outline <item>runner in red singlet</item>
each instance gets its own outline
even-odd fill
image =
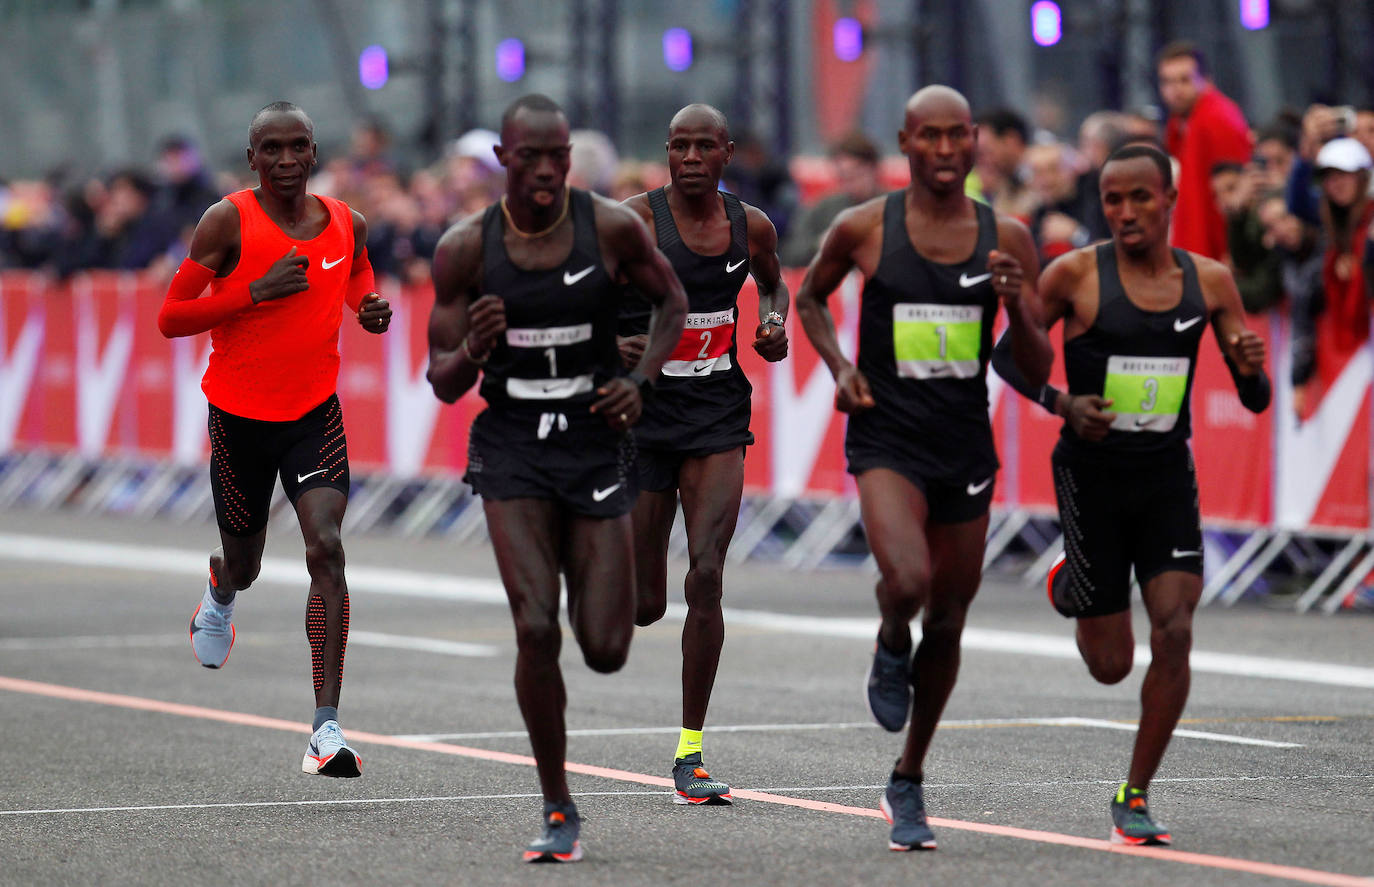
[[[209,581],[189,628],[194,654],[203,666],[219,669],[227,659],[235,638],[232,615],[236,594],[249,586],[259,573],[272,494],[277,474],[296,511],[303,534],[311,582],[306,611],[316,706],[312,736],[301,767],[306,773],[349,777],[361,775],[360,757],[347,746],[336,719],[350,611],[340,533],[349,487],[349,471],[341,410],[335,391],[339,363],[338,340],[344,302],[367,332],[385,333],[392,314],[387,302],[377,295],[365,245],[367,233],[365,218],[340,201],[308,194],[305,187],[317,156],[311,119],[296,105],[278,101],[261,109],[250,123],[247,161],[259,177],[259,187],[236,192],[208,209],[195,230],[188,257],[173,278],[158,323],[163,335],[174,337],[210,332],[213,349],[202,385],[208,399],[212,489],[222,545],[210,557]]]

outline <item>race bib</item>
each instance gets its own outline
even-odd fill
[[[519,353],[518,363],[506,380],[507,395],[512,398],[526,400],[553,400],[569,398],[590,392],[594,386],[592,374],[567,374],[566,367],[560,372],[560,356],[566,365],[568,354],[559,352],[561,348],[590,341],[593,335],[593,325],[588,323],[568,326],[537,328],[510,328],[505,332],[507,344],[514,349],[530,349]]]
[[[1167,432],[1175,428],[1187,389],[1190,359],[1185,357],[1168,358],[1113,356],[1108,361],[1103,396],[1114,403],[1107,409],[1115,415],[1110,428],[1130,432]]]
[[[954,305],[899,303],[893,307],[894,353],[898,377],[920,379],[945,378],[975,378],[980,372],[983,309],[982,305]]]
[[[698,313],[689,313],[686,318],[683,333],[669,359],[664,365],[662,371],[664,375],[681,377],[702,376],[730,369],[732,365],[729,353],[735,327],[734,310],[726,310],[718,312]]]

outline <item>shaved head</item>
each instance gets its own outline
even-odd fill
[[[686,106],[676,113],[670,122],[669,129],[670,133],[677,127],[688,127],[709,126],[717,130],[724,141],[728,142],[730,138],[727,118],[720,110],[710,105],[702,103],[694,103]]]
[[[266,119],[279,114],[298,114],[303,121],[313,137],[313,122],[307,114],[296,104],[285,101],[276,101],[265,106],[255,113],[250,123],[248,134],[250,146]]]
[[[935,115],[952,115],[972,118],[971,109],[967,100],[961,93],[947,86],[937,84],[921,88],[909,98],[905,107],[905,116],[907,121],[916,120]]]

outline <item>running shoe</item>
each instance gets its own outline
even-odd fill
[[[347,745],[342,731],[337,721],[329,719],[312,734],[307,751],[302,759],[302,771],[308,774],[348,778],[360,776],[362,771],[360,756]]]
[[[1171,836],[1168,830],[1155,822],[1148,811],[1147,792],[1128,787],[1123,782],[1110,805],[1113,827],[1110,837],[1111,843],[1134,845],[1170,845]]]
[[[196,660],[206,668],[219,669],[226,662],[234,643],[236,634],[232,621],[234,603],[220,604],[214,597],[211,585],[207,580],[207,585],[202,599],[190,623],[190,640]]]
[[[934,850],[937,846],[935,837],[927,822],[921,783],[899,776],[894,770],[880,803],[880,808],[887,822],[893,826],[890,834],[889,849],[895,851]]]
[[[891,732],[899,732],[905,726],[911,705],[911,690],[909,680],[909,666],[907,654],[895,653],[887,649],[879,636],[876,642],[873,660],[866,682],[866,699],[869,710],[879,725]]]
[[[575,805],[570,801],[564,803],[544,802],[544,826],[541,836],[527,846],[522,858],[527,862],[575,862],[582,859],[583,853],[579,838],[580,832],[580,817]]]
[[[1061,552],[1052,565],[1049,572],[1047,582],[1047,591],[1050,602],[1055,610],[1061,615],[1071,618],[1077,615],[1069,596],[1069,575],[1066,569],[1066,554]]]
[[[684,757],[675,759],[673,771],[676,792],[673,797],[674,803],[696,805],[704,804],[717,805],[731,805],[731,797],[729,785],[719,780],[712,779],[709,774],[702,766],[701,753],[695,752]]]

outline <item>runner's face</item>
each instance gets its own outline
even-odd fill
[[[899,134],[899,144],[903,153],[907,156],[912,178],[936,194],[962,193],[965,179],[973,167],[978,135],[978,131],[967,113],[951,108],[920,115],[908,114],[905,127]]]
[[[1100,186],[1103,211],[1113,237],[1127,253],[1140,254],[1167,240],[1171,213],[1176,195],[1174,188],[1165,189],[1160,171],[1148,157],[1137,157],[1124,160],[1111,161],[1103,168]]]
[[[262,189],[286,200],[305,193],[306,183],[316,161],[317,149],[309,121],[302,113],[292,111],[270,113],[262,118],[253,132],[248,154],[249,166],[258,173]]]
[[[689,197],[716,191],[724,168],[729,162],[733,153],[733,142],[728,141],[715,123],[703,117],[695,117],[671,126],[667,143],[667,160],[673,187]]]
[[[521,109],[502,134],[502,144],[497,147],[497,157],[507,172],[507,191],[508,201],[524,204],[539,212],[561,204],[567,175],[570,168],[569,128],[565,116],[556,112]]]

